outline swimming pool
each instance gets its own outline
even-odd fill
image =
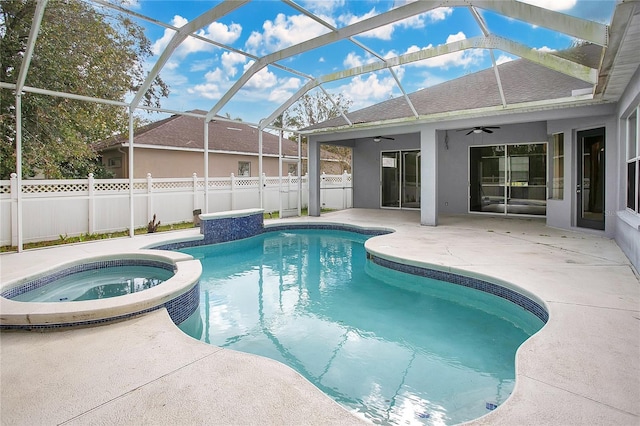
[[[431,424],[452,424],[480,417],[506,400],[513,389],[515,380],[515,352],[522,342],[542,327],[543,321],[518,305],[482,291],[384,268],[367,259],[364,247],[367,236],[343,231],[289,230],[282,232],[269,232],[245,240],[182,250],[202,262],[200,307],[203,329],[189,334],[211,344],[269,357],[291,366],[324,392],[351,411],[375,423],[392,424],[414,423]]]

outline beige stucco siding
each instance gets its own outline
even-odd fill
[[[199,176],[204,176],[204,153],[195,151],[165,150],[141,148],[135,148],[134,153],[134,178],[145,178],[149,172],[155,178],[167,178],[190,177],[195,173]],[[250,162],[250,176],[258,176],[259,170],[258,158],[256,156],[246,155],[215,153],[209,153],[209,177],[228,177],[232,173],[238,177],[239,171],[239,162]],[[103,163],[118,177],[124,178],[128,177],[128,156],[125,148],[122,153],[114,149],[103,153]],[[273,157],[263,157],[263,172],[268,176],[278,176],[278,159]],[[287,175],[287,168],[286,163],[283,167],[283,174]],[[113,166],[109,167],[110,161]]]

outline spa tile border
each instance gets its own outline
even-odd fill
[[[38,324],[31,325],[27,324],[15,325],[0,325],[0,330],[42,331],[49,331],[79,327],[85,327],[96,326],[129,319],[137,316],[157,310],[161,308],[166,308],[175,325],[179,325],[189,317],[199,306],[200,284],[199,282],[188,291],[169,301],[160,305],[135,312],[113,317],[96,320],[51,324]]]
[[[368,259],[380,266],[406,273],[459,285],[477,290],[497,296],[512,302],[533,314],[545,323],[548,321],[549,315],[545,308],[538,303],[523,295],[511,289],[480,279],[443,271],[422,267],[404,264],[392,261],[367,253]]]
[[[8,299],[12,299],[20,295],[39,288],[52,282],[70,275],[87,271],[112,267],[133,266],[143,266],[160,268],[175,273],[175,269],[173,265],[165,262],[146,259],[115,259],[113,260],[107,260],[84,263],[72,266],[64,269],[53,271],[49,274],[3,291],[0,296]]]

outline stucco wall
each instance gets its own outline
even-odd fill
[[[370,137],[356,140],[353,153],[353,205],[357,208],[380,208],[380,159],[381,151],[392,150],[420,150],[420,139],[417,133],[397,135],[393,141],[384,139],[376,143]]]
[[[630,114],[631,110],[637,106],[640,102],[640,67],[635,73],[619,102],[617,112],[618,124],[620,127],[619,135],[620,143],[619,142],[620,150],[618,157],[618,162],[621,166],[618,185],[621,190],[621,194],[615,219],[616,227],[615,240],[633,264],[637,271],[640,271],[640,215],[634,213],[626,209],[626,193],[624,189],[626,186],[626,155],[625,146],[626,142],[624,128],[625,123],[624,119]]]
[[[465,135],[467,132],[454,130],[438,131],[438,211],[442,214],[459,214],[468,212],[469,166],[469,147],[484,145],[541,142],[547,142],[546,124],[541,122],[503,125],[491,134],[486,133]],[[448,134],[448,143],[445,143],[445,138]]]
[[[135,149],[134,156],[134,178],[145,178],[149,172],[153,177],[160,178],[191,177],[195,172],[199,177],[204,177],[204,156],[202,152],[194,152],[174,150],[140,149]],[[259,172],[258,158],[254,156],[227,154],[209,153],[209,171],[210,177],[228,177],[232,173],[238,177],[238,161],[247,161],[251,163],[251,176],[258,176]],[[121,177],[127,177],[128,162],[126,153],[119,153],[114,151],[103,154],[103,163],[108,164],[108,159],[116,156],[122,158],[122,169],[118,171],[111,169]],[[263,172],[268,176],[278,176],[278,159],[273,157],[263,157]],[[287,166],[283,163],[283,174],[287,175]]]

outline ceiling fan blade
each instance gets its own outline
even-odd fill
[[[485,129],[498,129],[501,127],[497,126],[484,126]]]
[[[468,135],[474,132],[473,128],[472,130],[469,131],[465,134]]]
[[[493,133],[493,131],[488,129],[489,128],[483,128],[482,130],[487,133]]]

